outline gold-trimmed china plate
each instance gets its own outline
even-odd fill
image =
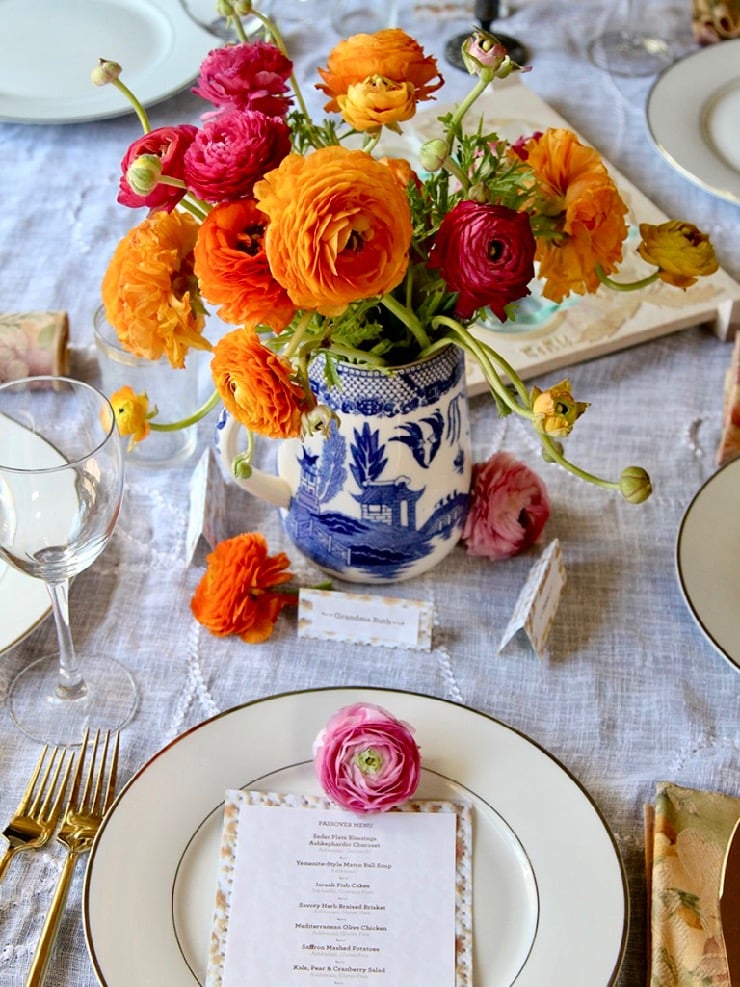
[[[591,797],[557,760],[522,734],[488,716],[450,701],[394,690],[344,687],[294,692],[255,701],[227,711],[186,732],[145,764],[119,794],[97,837],[86,873],[83,903],[85,933],[95,972],[104,987],[147,987],[152,983],[186,987],[203,982],[216,881],[221,810],[226,788],[292,785],[319,792],[309,761],[314,737],[337,708],[359,701],[377,702],[414,727],[424,770],[423,795],[468,798],[474,806],[473,893],[475,978],[480,987],[543,987],[607,987],[615,982],[623,958],[628,922],[627,885],[615,841]]]

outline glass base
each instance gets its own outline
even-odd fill
[[[86,686],[85,694],[80,698],[61,698],[55,695],[59,681],[58,658],[56,654],[38,659],[21,671],[11,683],[7,703],[11,718],[20,731],[39,743],[66,745],[80,745],[85,728],[119,730],[133,718],[137,703],[137,689],[131,674],[115,660],[96,656],[84,656],[79,660]]]
[[[675,58],[674,53],[670,45],[664,40],[623,30],[607,33],[592,40],[588,47],[589,56],[595,65],[615,75],[626,76],[646,76],[656,74],[671,64]]]

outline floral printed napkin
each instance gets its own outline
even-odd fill
[[[740,814],[740,798],[720,793],[683,788],[668,782],[662,782],[657,785],[655,807],[646,806],[646,855],[650,912],[650,972],[649,987],[731,987],[721,921],[719,899],[722,870],[729,842]]]
[[[67,313],[62,311],[36,312],[0,314],[0,383],[19,379],[27,376],[46,375],[59,376],[68,373],[68,344],[69,330]]]

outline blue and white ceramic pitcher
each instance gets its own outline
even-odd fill
[[[333,423],[329,434],[282,441],[279,451],[277,477],[255,469],[250,479],[235,482],[281,508],[285,530],[299,549],[322,569],[346,581],[365,583],[382,583],[407,579],[428,570],[446,556],[459,540],[467,510],[471,475],[470,434],[462,351],[452,345],[425,359],[391,371],[338,364],[339,386],[327,386],[321,356],[310,367],[311,385],[317,400],[335,411],[339,424]],[[225,412],[217,429],[217,447],[229,466],[239,451],[239,424]]]

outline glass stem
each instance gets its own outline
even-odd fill
[[[51,601],[59,645],[59,678],[55,691],[55,698],[67,701],[81,699],[87,695],[87,686],[83,679],[78,663],[70,628],[68,597],[69,582],[66,580],[58,583],[47,583],[47,588]]]

